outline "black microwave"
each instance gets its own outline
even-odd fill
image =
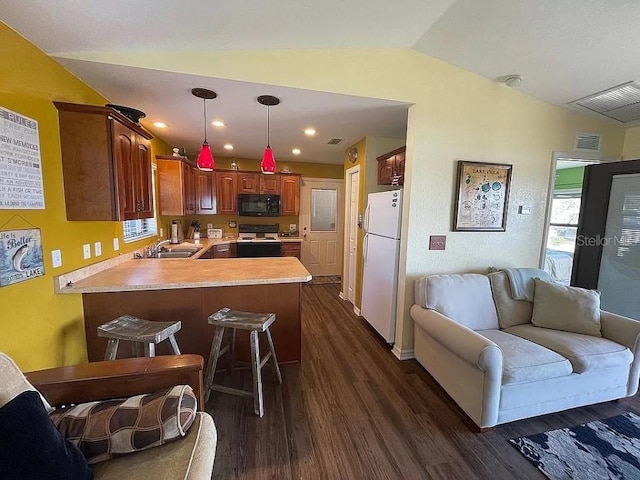
[[[238,214],[241,216],[254,216],[263,217],[280,215],[280,196],[277,195],[238,194]]]

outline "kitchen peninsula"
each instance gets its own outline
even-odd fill
[[[279,362],[292,362],[301,360],[301,283],[309,281],[312,277],[295,256],[271,258],[239,258],[202,260],[186,259],[114,259],[114,265],[79,280],[68,280],[75,272],[58,277],[57,292],[61,294],[82,294],[88,361],[98,361],[104,358],[107,340],[97,337],[97,327],[121,315],[128,314],[155,321],[182,321],[182,329],[175,335],[182,353],[197,353],[208,359],[214,329],[208,325],[207,316],[224,307],[239,310],[276,314],[276,321],[271,329]],[[248,339],[239,330],[236,341],[236,356],[241,359],[249,357]],[[128,348],[118,349],[118,357],[129,356]],[[167,346],[160,344],[157,350],[159,354],[168,353]]]

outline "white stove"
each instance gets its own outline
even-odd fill
[[[266,243],[280,242],[280,239],[277,233],[266,233],[262,234],[252,233],[239,233],[237,240],[238,243],[259,243],[268,242]]]

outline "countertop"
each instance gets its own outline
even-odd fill
[[[187,259],[130,259],[61,288],[57,293],[69,294],[176,289],[284,283],[300,283],[309,281],[312,277],[296,257],[231,258],[196,261],[192,257]],[[223,241],[226,239],[203,239],[208,241]],[[204,247],[201,251],[205,251],[207,247],[203,241]]]

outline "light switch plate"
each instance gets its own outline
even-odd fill
[[[94,245],[94,253],[96,257],[101,256],[102,254],[102,249],[101,242],[95,242]]]
[[[52,264],[53,268],[57,268],[62,266],[61,250],[57,249],[59,250],[54,250],[51,252],[52,260]]]
[[[90,244],[84,244],[83,247],[83,257],[84,259],[88,259],[91,258],[91,248]]]
[[[159,232],[159,236],[162,238],[164,238],[164,228],[162,227],[160,227]]]
[[[114,251],[118,251],[120,247],[119,246],[119,240],[118,238],[114,238],[113,241],[113,247]]]
[[[429,237],[430,239],[429,246],[429,250],[445,250],[446,248],[446,236],[442,235],[433,235]]]

